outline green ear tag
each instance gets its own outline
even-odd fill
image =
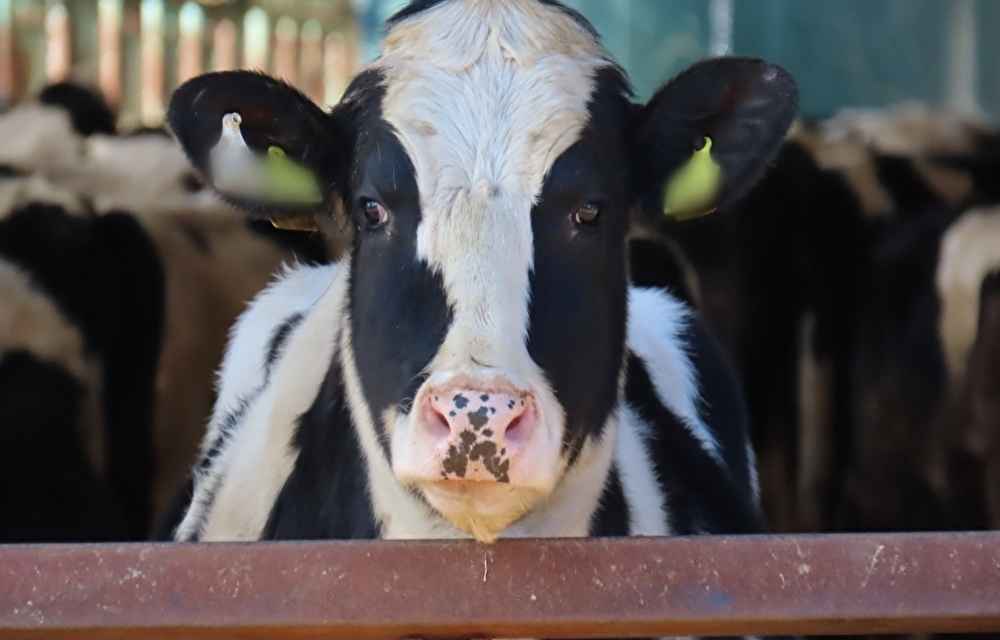
[[[663,193],[662,206],[664,215],[679,221],[683,221],[711,213],[714,209],[712,206],[722,181],[721,168],[711,156],[712,138],[705,137],[703,147],[699,150],[667,180]]]
[[[266,187],[267,194],[275,200],[296,203],[306,205],[313,205],[322,202],[322,196],[316,179],[312,172],[300,164],[288,158],[284,150],[276,146],[269,146],[265,163]]]

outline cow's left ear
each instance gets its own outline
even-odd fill
[[[308,214],[333,211],[333,200],[341,195],[347,158],[344,136],[338,135],[334,120],[300,92],[280,81],[261,74],[243,71],[204,74],[187,82],[174,91],[168,111],[168,124],[189,158],[211,186],[225,198],[255,217],[268,217],[278,223]]]
[[[639,109],[631,131],[634,167],[641,209],[647,215],[655,213],[677,221],[703,215],[726,206],[747,193],[776,154],[797,112],[797,87],[790,75],[782,69],[758,59],[726,57],[707,60],[693,65],[660,89],[646,106]]]

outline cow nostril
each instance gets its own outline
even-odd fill
[[[515,417],[508,425],[504,433],[505,440],[509,442],[516,443],[524,437],[523,420],[523,414],[522,414]]]
[[[439,439],[446,439],[450,436],[451,430],[450,426],[446,418],[436,409],[430,411],[430,418],[428,421],[428,429],[431,435]]]

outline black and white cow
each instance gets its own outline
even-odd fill
[[[100,217],[80,217],[52,204],[31,203],[0,217],[0,487],[0,540],[11,542],[138,540],[147,537],[151,510],[149,494],[153,479],[152,419],[154,414],[154,381],[163,333],[164,273],[149,235],[132,216],[116,211]]]
[[[726,205],[746,192],[775,154],[796,112],[796,85],[784,71],[757,59],[725,58],[698,63],[662,88],[647,105],[633,105],[627,80],[583,17],[552,0],[442,0],[415,2],[391,19],[383,55],[355,78],[341,103],[326,114],[290,86],[250,72],[213,73],[194,79],[176,90],[169,109],[170,126],[194,163],[223,195],[261,217],[299,209],[350,217],[356,228],[350,256],[333,265],[291,269],[240,317],[221,370],[221,390],[196,473],[193,499],[174,535],[179,541],[298,538],[474,538],[486,542],[509,536],[592,536],[759,531],[762,525],[742,395],[729,366],[695,314],[663,290],[628,286],[626,239],[631,211],[659,211],[665,184],[706,142],[723,178],[708,209]],[[264,150],[291,159],[315,179],[320,199],[296,199],[263,183]]]

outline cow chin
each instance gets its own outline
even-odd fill
[[[494,543],[506,529],[534,508],[545,496],[545,492],[536,488],[515,486],[505,483],[458,480],[442,480],[419,484],[418,488],[432,507],[455,527],[467,533],[481,543]]]

